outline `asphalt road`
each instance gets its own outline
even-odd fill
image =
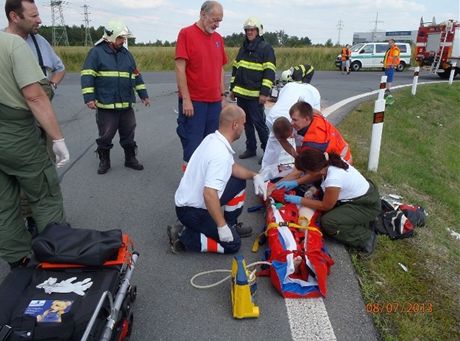
[[[136,140],[139,146],[138,158],[146,168],[141,172],[125,168],[123,164],[123,152],[116,139],[111,155],[113,168],[105,175],[96,174],[98,160],[95,153],[95,138],[97,134],[94,113],[84,105],[80,90],[78,74],[68,74],[60,86],[53,102],[65,135],[71,158],[71,164],[59,171],[67,218],[73,227],[101,229],[121,228],[133,238],[140,256],[132,282],[138,286],[138,298],[135,305],[133,340],[291,340],[291,332],[285,305],[267,278],[259,278],[256,302],[262,312],[259,318],[239,321],[232,318],[231,311],[229,283],[207,290],[194,289],[189,283],[190,277],[199,272],[212,269],[230,269],[232,256],[189,253],[175,255],[170,252],[166,232],[166,225],[176,222],[173,197],[181,176],[181,145],[175,132],[177,100],[174,72],[144,73],[144,78],[152,100],[152,106],[144,109],[139,102],[135,108],[137,120]],[[349,255],[342,246],[328,242],[330,251],[335,261],[328,283],[328,296],[324,301],[337,340],[374,340],[378,338],[370,318],[366,313]],[[359,72],[344,76],[337,72],[316,72],[312,82],[321,92],[323,109],[348,97],[378,89],[381,72]],[[263,212],[248,213],[244,211],[241,220],[250,225],[258,232],[262,230],[264,222]],[[250,249],[254,238],[244,239],[241,251],[248,263],[262,259],[262,251],[255,255]],[[395,85],[412,83],[412,71],[406,71],[395,75]],[[249,181],[247,207],[257,204]],[[349,108],[330,116],[331,122],[338,123]],[[247,167],[258,170],[257,158],[243,161]],[[237,155],[244,150],[244,137],[234,145]],[[0,279],[6,275],[8,268],[3,261],[0,265]],[[433,76],[421,76],[421,80],[438,80]],[[209,280],[220,278],[211,276]]]

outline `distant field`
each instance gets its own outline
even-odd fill
[[[283,70],[298,64],[312,64],[316,70],[336,70],[334,62],[336,57],[339,53],[339,48],[313,47],[306,47],[304,48],[276,48],[275,52],[277,59],[277,70]],[[131,47],[130,50],[134,55],[140,71],[170,71],[174,70],[174,47]],[[90,47],[57,47],[56,51],[63,61],[68,72],[79,72]],[[238,51],[238,48],[226,48],[229,62],[226,68],[227,72],[231,69],[231,65]]]

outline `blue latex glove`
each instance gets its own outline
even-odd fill
[[[294,188],[298,187],[298,184],[296,180],[283,180],[285,181],[280,181],[276,183],[276,188],[279,189],[285,188],[286,190],[290,190]]]
[[[284,198],[286,202],[295,204],[300,205],[301,205],[301,201],[302,197],[301,196],[291,195],[285,195]]]

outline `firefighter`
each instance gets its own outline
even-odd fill
[[[145,106],[149,106],[150,102],[144,82],[132,55],[123,45],[128,37],[132,37],[132,34],[125,24],[119,21],[110,21],[105,28],[103,36],[88,53],[81,72],[81,83],[84,100],[88,107],[96,110],[96,120],[100,137],[96,139],[97,145],[97,150],[100,160],[97,174],[106,174],[110,167],[110,150],[113,146],[112,140],[118,130],[120,138],[120,144],[124,150],[125,156],[125,166],[136,170],[144,170],[143,166],[136,158],[137,145],[134,138],[136,122],[132,104],[136,101],[134,92],[134,88]]]
[[[347,75],[350,74],[350,62],[351,54],[350,45],[346,44],[345,47],[342,48],[341,53],[341,66],[342,73],[343,75],[346,70]]]
[[[400,62],[400,50],[393,39],[388,40],[389,47],[385,54],[383,62],[384,64],[385,74],[387,77],[385,96],[388,104],[391,104],[393,101],[393,97],[390,92],[391,84],[393,81],[394,75],[394,71],[398,66]]]
[[[237,100],[237,104],[245,111],[246,115],[245,131],[246,137],[246,150],[238,158],[244,159],[256,156],[257,143],[256,141],[255,130],[257,130],[262,149],[265,150],[269,132],[265,122],[264,104],[269,97],[275,77],[276,60],[273,48],[263,40],[263,26],[258,18],[250,17],[245,21],[244,26],[246,38],[233,64],[232,76],[230,87],[230,97]]]
[[[311,81],[314,74],[314,66],[307,64],[299,64],[301,65],[294,66],[289,69],[282,72],[280,79],[281,83],[286,83],[291,81],[305,83],[309,84]]]

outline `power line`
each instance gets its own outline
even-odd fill
[[[56,0],[50,0],[51,11],[52,17],[52,45],[55,46],[63,45],[65,46],[69,46],[68,38],[64,18],[62,5],[67,3],[66,1]]]
[[[385,21],[379,21],[378,18],[378,12],[377,12],[375,21],[374,22],[374,28],[372,32],[372,41],[375,41],[375,35],[378,30],[378,23],[382,23]]]
[[[338,32],[338,39],[337,43],[340,45],[341,36],[341,32],[344,26],[343,25],[343,21],[340,19],[338,22],[337,26]]]
[[[85,8],[84,9],[84,15],[85,33],[85,39],[84,46],[94,45],[93,44],[91,36],[89,22],[90,24],[89,15],[90,14],[88,11],[89,6],[85,3],[85,5],[81,7]]]

